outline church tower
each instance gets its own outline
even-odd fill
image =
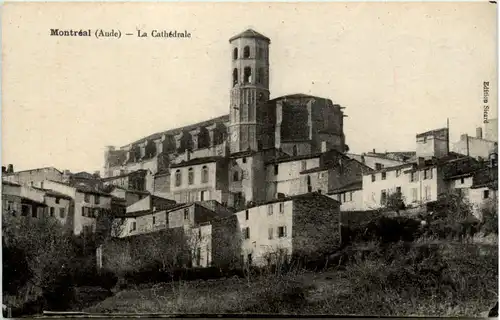
[[[231,153],[249,150],[258,150],[263,147],[259,141],[259,135],[262,129],[264,118],[259,107],[263,106],[269,99],[270,94],[269,89],[269,49],[270,39],[250,29],[233,37],[229,40],[231,47],[231,67],[232,76],[230,98],[230,124],[229,129],[230,149]]]

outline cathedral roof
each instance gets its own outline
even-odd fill
[[[270,42],[270,39],[263,35],[259,33],[252,29],[247,29],[247,30],[230,38],[229,41],[230,42],[231,42],[239,38],[253,38],[265,40],[265,41]]]

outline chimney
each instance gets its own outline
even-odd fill
[[[6,167],[4,166],[2,166],[2,173],[6,173]]]
[[[365,156],[363,155],[361,155],[361,161],[364,165],[365,163]]]
[[[476,128],[476,138],[481,139],[483,138],[482,128],[481,127],[477,127],[479,128]]]
[[[14,171],[14,169],[13,164],[8,164],[7,173],[13,173]]]
[[[95,179],[96,178],[100,178],[100,171],[95,171],[94,174]]]
[[[376,153],[376,149],[374,148],[372,153],[375,154]]]

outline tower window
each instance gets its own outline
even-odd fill
[[[175,177],[175,186],[180,186],[181,184],[181,174],[180,170],[176,170]]]
[[[250,83],[252,80],[252,71],[250,67],[245,67],[244,70],[244,83]]]
[[[250,58],[250,48],[249,46],[245,46],[244,48],[244,52],[243,57],[246,58]]]
[[[207,166],[203,166],[202,171],[202,183],[207,183],[208,181],[209,171],[208,173],[208,168]]]
[[[237,83],[238,85],[238,70],[236,67],[233,71],[233,85],[234,87]]]
[[[191,185],[194,183],[194,173],[193,168],[189,168],[188,173],[188,184]]]
[[[233,53],[233,58],[234,60],[238,59],[238,48],[234,48]]]

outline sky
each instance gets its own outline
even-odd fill
[[[2,165],[13,163],[15,171],[48,166],[64,170],[93,172],[102,169],[104,162],[104,146],[111,145],[120,147],[151,134],[229,113],[229,93],[231,82],[231,48],[227,39],[251,27],[270,38],[270,84],[271,98],[294,93],[304,93],[328,98],[345,108],[344,132],[351,152],[415,150],[415,134],[444,126],[450,118],[450,137],[453,143],[463,133],[473,134],[483,121],[483,81],[490,81],[488,118],[497,118],[497,15],[495,5],[486,2],[420,3],[358,3],[9,3],[2,6]],[[103,29],[134,33],[120,38],[72,37],[50,37],[50,28],[69,29]],[[187,31],[193,35],[190,39],[151,38],[152,29]],[[137,29],[150,33],[148,38],[136,38]]]

